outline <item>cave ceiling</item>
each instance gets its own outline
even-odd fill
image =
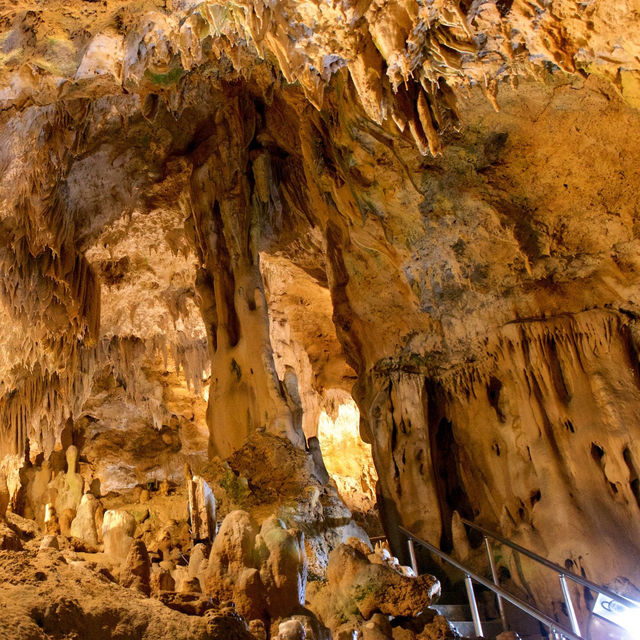
[[[96,369],[105,360],[126,361],[132,341],[181,364],[194,386],[202,386],[223,349],[237,349],[238,311],[221,302],[240,291],[249,311],[268,303],[273,326],[254,344],[282,341],[275,318],[292,325],[286,347],[305,354],[314,392],[332,388],[349,391],[356,377],[400,368],[455,379],[482,369],[506,325],[597,308],[636,318],[638,269],[636,185],[640,168],[638,3],[394,1],[322,2],[68,2],[19,0],[0,7],[0,275],[3,336],[0,360],[4,446],[21,453],[27,438],[50,447],[67,418],[80,415]],[[282,380],[287,366],[284,346],[268,365]],[[277,422],[284,411],[277,401],[259,409]],[[306,281],[298,296],[280,284]]]

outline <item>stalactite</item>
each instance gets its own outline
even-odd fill
[[[495,372],[499,359],[517,350],[534,348],[542,352],[546,351],[548,345],[554,343],[584,355],[606,351],[610,348],[612,340],[619,339],[620,335],[630,331],[628,322],[617,313],[604,310],[594,310],[552,319],[537,319],[517,321],[513,322],[489,339],[484,358],[463,366],[458,366],[444,372],[436,372],[425,368],[423,374],[435,378],[450,398],[460,395],[476,395],[488,384],[491,377]]]
[[[0,450],[3,454],[24,455],[27,440],[48,455],[58,440],[66,419],[80,416],[82,407],[90,392],[96,357],[95,348],[88,348],[76,343],[75,348],[66,351],[67,359],[67,366],[57,371],[44,370],[38,363],[33,369],[26,369],[14,374],[16,381],[13,387],[0,398]]]
[[[104,337],[100,342],[96,366],[103,371],[106,366],[113,377],[124,388],[128,401],[136,405],[146,408],[155,428],[160,429],[170,417],[164,405],[155,397],[147,395],[139,383],[144,377],[144,370],[153,366],[157,358],[161,357],[165,370],[169,367],[170,357],[177,375],[183,376],[188,388],[198,395],[202,393],[203,384],[210,374],[210,362],[207,342],[203,339],[190,339],[180,332],[176,332],[177,341],[169,341],[165,334],[158,334],[145,341],[137,336],[118,336]]]
[[[144,340],[136,336],[113,336],[109,338],[104,338],[100,344],[100,364],[109,366],[113,376],[125,389],[128,396],[132,401],[137,402],[141,400],[138,393],[137,381],[146,356],[147,350]]]
[[[49,450],[59,437],[65,420],[78,413],[89,391],[96,353],[94,346],[99,334],[100,310],[99,286],[89,262],[74,247],[72,214],[65,208],[63,178],[70,160],[69,117],[63,105],[40,112],[42,123],[41,141],[28,150],[29,170],[19,183],[12,217],[3,223],[4,242],[0,254],[0,295],[5,313],[22,331],[22,344],[9,346],[10,375],[5,380],[5,393],[0,399],[0,452],[24,453],[27,438]]]
[[[203,382],[210,374],[210,361],[207,341],[203,339],[196,342],[187,339],[183,332],[178,332],[178,342],[172,345],[172,353],[177,373],[182,369],[189,388],[194,390],[196,394],[201,394]]]

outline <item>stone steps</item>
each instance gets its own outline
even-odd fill
[[[438,604],[429,607],[440,615],[444,616],[460,636],[465,637],[476,637],[475,630],[472,620],[470,608],[468,604]],[[503,630],[502,625],[500,620],[486,620],[481,611],[481,618],[484,636],[486,638],[494,638]]]
[[[476,636],[469,605],[457,603],[445,604],[438,603],[431,606],[430,608],[446,618],[459,635],[463,637],[472,638]],[[538,622],[509,603],[505,602],[505,612],[509,628],[517,632],[523,640],[549,640],[541,634]],[[479,603],[479,608],[484,637],[488,639],[495,638],[503,631],[501,620],[493,618],[487,619],[481,603]]]

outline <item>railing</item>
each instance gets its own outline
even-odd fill
[[[476,635],[483,638],[483,631],[473,587],[474,581],[492,591],[500,600],[501,614],[504,622],[504,613],[502,609],[502,600],[508,601],[549,628],[552,636],[566,638],[570,640],[583,640],[580,634],[564,627],[556,621],[526,602],[508,592],[498,585],[494,566],[492,572],[494,579],[493,583],[475,573],[433,545],[418,537],[402,527],[398,529],[408,538],[408,547],[413,570],[418,576],[418,569],[415,552],[414,541],[420,544],[445,561],[460,570],[465,576],[465,584]]]
[[[567,583],[567,578],[620,604],[624,607],[638,607],[638,603],[590,581],[569,571],[539,555],[525,548],[466,519],[461,519],[464,524],[482,534],[487,551],[494,585],[498,585],[498,581],[490,538],[510,547],[517,553],[523,555],[556,572],[559,580],[572,630],[576,635],[580,636],[581,632]],[[505,621],[503,602],[498,594],[498,602],[500,614],[504,625]]]

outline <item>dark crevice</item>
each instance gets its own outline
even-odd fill
[[[505,417],[499,405],[500,395],[503,386],[501,381],[493,376],[491,376],[489,383],[487,386],[487,394],[490,405],[495,411],[500,422],[505,422]]]
[[[561,402],[566,405],[571,399],[572,395],[569,384],[568,384],[561,365],[556,343],[554,339],[550,338],[547,343],[548,357],[548,363],[554,388]]]
[[[629,482],[631,490],[637,505],[640,509],[640,479],[636,468],[633,462],[632,454],[627,446],[623,451],[623,458],[629,470]]]
[[[434,382],[428,383],[428,421],[435,486],[441,513],[442,523],[442,532],[440,546],[445,552],[450,552],[453,548],[453,539],[451,527],[451,522],[454,511],[458,511],[461,516],[468,519],[473,519],[473,511],[459,474],[460,455],[459,448],[455,440],[452,422],[443,413],[443,407],[445,403],[445,394]]]
[[[594,461],[600,465],[601,465],[604,454],[604,449],[599,446],[595,443],[592,442],[591,447],[591,455]]]
[[[216,232],[215,241],[216,245],[213,249],[213,256],[217,273],[214,278],[222,290],[216,300],[224,300],[224,309],[218,309],[218,321],[225,326],[228,337],[229,344],[232,348],[237,345],[240,339],[240,323],[235,306],[235,295],[236,285],[230,256],[225,239],[219,203],[215,201],[212,211],[213,226]]]

